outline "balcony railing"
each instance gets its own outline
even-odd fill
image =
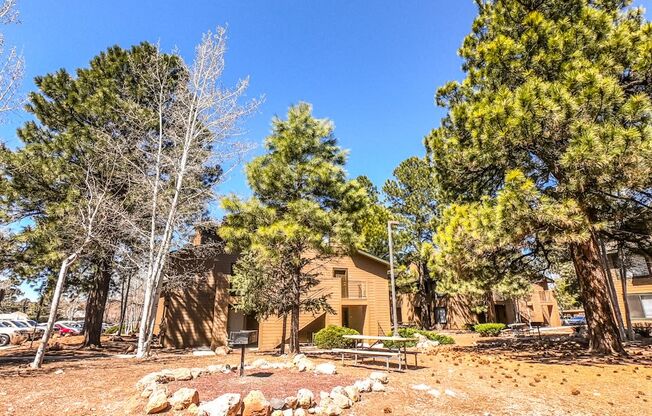
[[[551,291],[547,290],[538,292],[539,294],[539,298],[540,302],[545,303],[550,303],[553,301],[553,297]]]
[[[367,299],[367,286],[366,282],[362,281],[348,281],[348,285],[344,280],[342,283],[342,298],[347,299]]]

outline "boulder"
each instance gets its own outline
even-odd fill
[[[360,392],[371,392],[372,388],[373,381],[369,379],[366,379],[362,380],[357,380],[354,384],[355,388],[356,386]]]
[[[299,408],[294,411],[294,416],[307,416],[307,412],[303,408]]]
[[[153,414],[165,411],[169,408],[169,405],[167,397],[166,391],[162,389],[159,389],[152,392],[146,405],[144,409],[147,414]]]
[[[320,391],[319,395],[320,399],[321,400],[325,400],[331,397],[329,393],[324,391]]]
[[[267,360],[263,359],[257,359],[250,364],[251,368],[255,368],[266,369],[270,367],[270,364]]]
[[[186,368],[179,368],[175,369],[169,370],[169,374],[177,381],[183,381],[192,380],[193,377],[190,369]]]
[[[166,386],[162,384],[159,384],[154,382],[149,385],[145,388],[141,394],[141,397],[145,398],[149,398],[155,391],[160,390],[164,391],[165,395],[168,396],[168,390]]]
[[[322,415],[329,416],[338,416],[342,414],[342,409],[336,405],[334,404],[329,404],[328,406],[324,407],[320,406],[321,410],[320,414]]]
[[[200,416],[235,416],[239,414],[242,406],[241,397],[239,394],[227,393],[209,402],[202,403],[199,407],[198,414]]]
[[[229,348],[225,346],[220,346],[222,347],[218,347],[214,350],[215,354],[216,355],[220,356],[224,356],[228,354],[230,351],[230,349]]]
[[[419,352],[427,354],[434,353],[440,345],[438,341],[431,340],[427,339],[423,340],[421,340],[416,344],[416,348]]]
[[[289,396],[285,398],[284,403],[285,401],[285,406],[290,409],[294,409],[296,408],[298,403],[297,398],[296,396]]]
[[[199,409],[198,405],[197,405],[193,403],[181,414],[184,416],[197,416],[198,414]]]
[[[269,416],[271,411],[270,404],[266,399],[261,391],[257,390],[253,390],[243,399],[243,409],[242,416]]]
[[[334,394],[345,394],[344,388],[341,386],[336,386],[331,390],[330,397],[332,398]]]
[[[274,410],[271,414],[271,416],[283,416],[284,414],[282,410]]]
[[[195,367],[197,368],[192,368],[190,369],[191,375],[193,378],[197,378],[210,373],[207,368],[199,368]]]
[[[305,389],[300,389],[297,393],[297,405],[298,407],[306,409],[312,407],[312,406],[314,402],[314,395],[311,390]]]
[[[371,387],[371,391],[376,392],[384,392],[385,390],[385,388],[384,384],[378,381],[373,381],[373,383]]]
[[[354,402],[356,402],[360,400],[361,399],[359,390],[356,386],[353,385],[344,387],[344,391],[348,398]]]
[[[322,363],[316,366],[314,370],[315,374],[326,375],[332,375],[336,374],[336,365],[330,362],[326,362],[328,363]]]
[[[188,408],[192,404],[199,405],[199,397],[198,393],[196,389],[188,388],[181,388],[174,393],[170,399],[169,402],[173,410],[182,410]]]
[[[210,374],[214,374],[223,372],[224,368],[224,366],[222,365],[210,365],[206,367],[206,369]]]
[[[347,396],[344,394],[338,393],[334,393],[336,394],[331,394],[331,399],[333,404],[341,409],[347,409],[351,407],[353,403],[351,399]]]
[[[282,415],[285,416],[293,416],[293,409],[286,409],[282,411]],[[302,408],[301,410],[303,410]]]
[[[384,384],[386,384],[389,382],[388,375],[386,372],[375,371],[377,372],[372,372],[369,377],[371,380],[378,381]]]
[[[298,354],[294,356],[292,362],[295,366],[302,360],[306,358],[307,357],[303,354]]]
[[[302,372],[305,371],[311,371],[315,369],[315,365],[313,361],[307,358],[305,358],[301,360],[296,364],[298,371]]]
[[[159,377],[159,373],[157,372],[153,372],[155,373],[150,373],[144,376],[136,383],[136,387],[138,390],[142,390],[153,383],[157,382]]]
[[[274,399],[269,400],[270,406],[272,410],[282,410],[284,409],[286,404],[285,400],[276,398],[272,398]]]
[[[205,350],[194,350],[192,354],[194,355],[192,356],[215,356],[216,354],[215,352],[209,349]]]

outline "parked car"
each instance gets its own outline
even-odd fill
[[[23,321],[19,321],[27,325],[30,329],[30,335],[33,339],[40,338],[42,335],[45,329],[45,327],[40,327],[38,323],[36,321],[32,320],[27,320]]]
[[[0,321],[0,346],[5,346],[11,343],[16,343],[27,338],[29,335],[29,330],[27,329],[12,325],[4,320]]]
[[[59,334],[63,336],[70,335],[77,335],[81,334],[81,330],[74,321],[57,321],[54,325],[54,329],[59,332]]]
[[[570,317],[563,320],[563,325],[569,326],[573,326],[586,325],[586,319],[584,315],[578,315],[576,316]]]

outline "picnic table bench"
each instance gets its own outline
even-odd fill
[[[335,349],[332,351],[341,354],[343,364],[345,355],[349,355],[354,357],[354,362],[357,364],[358,357],[385,358],[388,370],[389,368],[389,360],[396,357],[399,366],[399,370],[402,370],[403,361],[408,368],[407,355],[410,354],[415,356],[415,368],[417,365],[417,351],[407,351],[406,346],[407,342],[417,341],[417,338],[406,338],[398,336],[380,336],[358,335],[343,335],[344,338],[353,340],[356,344],[356,348],[342,349]],[[399,346],[395,349],[391,348],[374,348],[374,345],[384,341],[390,341]],[[366,346],[362,343],[368,340],[371,344]]]
[[[342,364],[344,366],[344,359],[346,355],[350,355],[354,357],[354,364],[357,365],[358,357],[362,358],[366,357],[375,358],[384,358],[386,362],[387,369],[389,370],[390,359],[394,358],[398,359],[399,371],[402,367],[401,353],[399,352],[386,351],[376,350],[354,349],[340,349],[339,348],[331,350],[336,353],[341,354]]]

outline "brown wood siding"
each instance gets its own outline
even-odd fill
[[[198,280],[197,284],[169,295],[165,302],[163,342],[165,346],[171,346],[179,348],[206,346],[216,347],[226,343],[229,299],[228,288],[228,278],[231,272],[231,264],[236,262],[238,256],[223,254],[216,257],[207,267],[211,272],[206,273],[203,280]],[[356,253],[351,257],[346,256],[333,259],[320,266],[319,271],[321,282],[315,289],[315,293],[330,295],[329,303],[336,313],[327,315],[319,314],[302,313],[300,317],[300,328],[315,331],[322,325],[342,325],[341,306],[356,305],[366,306],[364,326],[364,333],[368,335],[380,335],[379,327],[386,333],[391,332],[390,319],[389,290],[387,275],[388,266],[381,262]],[[274,317],[261,322],[259,326],[259,350],[272,350],[280,344],[282,332],[282,319]],[[349,282],[363,282],[366,287],[366,299],[341,299],[341,280],[333,277],[333,269],[347,269]],[[311,341],[309,332],[303,331],[303,341]]]
[[[643,294],[648,294],[652,295],[652,277],[648,276],[646,277],[630,277],[626,279],[626,282],[628,295]],[[611,271],[614,284],[621,312],[623,315],[623,320],[625,317],[625,309],[622,286],[620,277],[620,273],[618,269],[614,268]],[[641,323],[648,323],[652,322],[652,319],[640,319],[632,318],[632,324]]]

